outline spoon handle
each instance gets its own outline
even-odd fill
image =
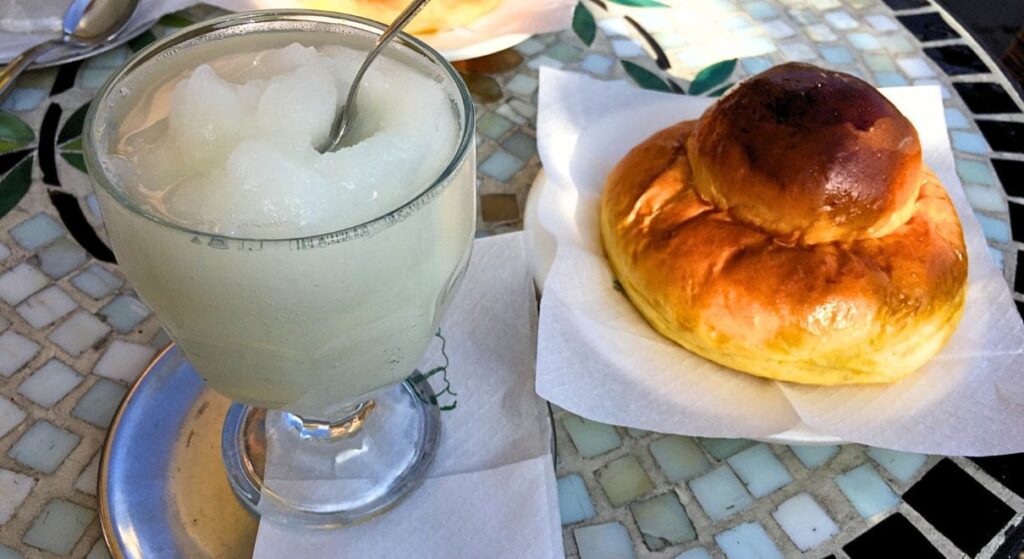
[[[394,37],[398,33],[422,10],[429,0],[413,0],[381,34],[376,41],[375,45],[359,68],[350,85],[345,104],[337,112],[334,119],[326,142],[317,149],[322,153],[329,151],[334,151],[339,147],[350,122],[354,120],[356,109],[356,98],[361,79],[372,62]]]
[[[23,52],[9,62],[0,72],[0,103],[3,103],[13,90],[13,86],[18,76],[22,73],[40,56],[62,44],[61,39],[53,39],[38,44]]]

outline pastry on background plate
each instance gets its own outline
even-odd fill
[[[502,0],[432,0],[423,9],[406,27],[407,32],[420,35],[434,33],[466,25],[478,19],[498,6]],[[328,10],[351,14],[386,23],[390,23],[409,4],[409,0],[307,0],[307,4],[311,8]]]
[[[892,382],[914,371],[939,351],[956,328],[963,309],[967,279],[967,254],[958,216],[943,186],[923,163],[921,145],[915,127],[875,88],[854,76],[790,62],[744,80],[695,121],[683,121],[657,133],[631,150],[609,175],[602,200],[601,226],[606,255],[627,296],[654,329],[692,352],[733,369],[771,379],[818,385]]]

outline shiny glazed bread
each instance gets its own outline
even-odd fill
[[[432,0],[423,9],[406,27],[405,32],[417,34],[429,34],[469,24],[492,10],[499,5],[501,0]],[[389,24],[409,4],[409,0],[317,0],[319,7],[360,16]]]
[[[602,201],[601,234],[611,266],[634,305],[656,330],[694,353],[731,368],[766,378],[818,385],[891,382],[914,371],[936,354],[954,331],[962,311],[967,279],[967,256],[959,219],[941,183],[922,163],[920,142],[912,124],[874,88],[853,76],[792,62],[769,70],[741,83],[696,121],[681,122],[651,136],[627,154],[608,177]]]

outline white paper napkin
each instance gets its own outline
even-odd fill
[[[764,380],[716,365],[683,349],[652,330],[627,299],[613,288],[612,275],[601,248],[598,224],[599,201],[606,175],[628,150],[654,132],[680,120],[697,118],[714,100],[644,91],[624,82],[606,82],[544,68],[541,74],[538,133],[539,152],[549,179],[539,204],[539,220],[557,238],[557,253],[544,287],[539,330],[537,389],[541,396],[577,414],[604,422],[669,433],[706,436],[766,438],[799,427],[852,442],[909,451],[954,455],[985,455],[1024,451],[1024,329],[1003,277],[991,259],[983,235],[956,174],[947,135],[940,92],[937,87],[887,88],[882,90],[916,126],[923,144],[925,160],[946,186],[962,221],[969,257],[969,285],[964,316],[956,333],[942,352],[918,372],[895,384],[880,386],[815,387]]]
[[[391,511],[364,524],[333,530],[303,529],[262,520],[254,552],[256,558],[300,557],[304,559],[347,557],[548,558],[563,557],[561,532],[553,465],[551,433],[547,405],[535,395],[533,382],[536,339],[536,304],[523,253],[521,233],[476,240],[470,268],[441,326],[450,360],[448,377],[457,396],[457,408],[441,413],[442,437],[438,454],[423,485]],[[423,371],[441,362],[438,343],[424,360]],[[272,470],[273,451],[269,452],[267,469]]]
[[[504,0],[497,8],[466,26],[420,37],[446,55],[464,53],[468,56],[479,56],[484,53],[472,53],[473,47],[489,42],[519,35],[530,35],[560,30],[568,27],[576,0]],[[0,59],[9,59],[29,47],[60,34],[62,14],[72,0],[3,0],[0,10]],[[300,0],[141,0],[138,10],[128,28],[142,31],[162,16],[201,3],[217,6],[230,11],[238,11],[271,8],[310,8],[313,2]],[[326,2],[320,1],[315,6],[322,8]]]

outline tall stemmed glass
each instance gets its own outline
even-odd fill
[[[148,210],[131,196],[131,185],[121,184],[106,159],[121,120],[142,95],[174,75],[179,54],[215,45],[217,52],[231,51],[233,39],[260,34],[264,48],[279,48],[295,41],[312,45],[335,43],[367,49],[384,26],[363,19],[324,12],[281,10],[233,14],[188,28],[141,51],[107,81],[92,104],[86,126],[84,153],[103,213],[107,233],[122,271],[208,385],[235,401],[224,425],[222,449],[228,476],[240,499],[254,510],[282,519],[324,526],[349,524],[388,509],[421,480],[437,447],[440,425],[430,386],[413,370],[434,337],[444,310],[468,263],[476,221],[474,109],[464,82],[441,55],[413,37],[401,35],[384,54],[431,77],[451,102],[451,114],[460,132],[450,161],[438,177],[417,187],[407,201],[360,225],[301,238],[232,238],[184,227]]]

